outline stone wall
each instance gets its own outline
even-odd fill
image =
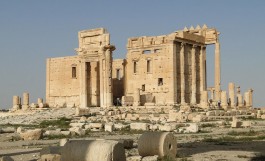
[[[79,106],[80,102],[80,97],[79,99],[80,91],[80,69],[79,60],[77,56],[68,56],[70,57],[52,58],[47,59],[46,70],[47,70],[46,91],[46,100],[49,104],[50,107],[77,106]]]

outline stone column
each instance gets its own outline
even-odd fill
[[[229,83],[229,99],[230,107],[233,107],[231,108],[235,107],[235,84],[233,83]]]
[[[180,56],[180,70],[181,86],[181,105],[185,105],[186,104],[185,97],[185,72],[184,74],[185,66],[185,60],[184,53],[185,43],[181,43]]]
[[[87,79],[86,62],[81,62],[80,66],[81,72],[80,87],[81,85],[80,94],[80,107],[82,108],[87,107]]]
[[[208,108],[208,91],[202,91],[201,96],[202,94],[201,104],[200,102],[201,108]]]
[[[201,46],[200,53],[200,92],[204,91],[205,89],[206,91],[206,73],[205,69],[206,70],[205,66],[206,56],[206,51],[205,53],[206,48],[203,46]]]
[[[28,109],[29,107],[29,93],[25,93],[27,92],[23,93],[23,102],[22,109]]]
[[[227,105],[228,107],[227,100],[227,92],[226,91],[222,91],[221,94],[221,107],[226,110],[227,110]]]
[[[134,101],[133,105],[135,106],[139,106],[140,104],[140,89],[138,88],[136,88],[134,92]]]
[[[220,45],[218,41],[215,44],[215,101],[220,101],[221,82],[221,72],[220,57]]]
[[[192,76],[192,87],[191,100],[191,104],[194,105],[196,104],[196,93],[197,95],[196,90],[196,47],[198,46],[194,45],[192,47],[192,51],[191,56],[192,54],[191,62],[192,74],[191,78]]]
[[[20,107],[20,100],[19,96],[13,96],[13,109],[14,109],[18,110]]]
[[[243,107],[243,96],[241,94],[237,94],[237,103],[238,107]]]
[[[246,108],[250,107],[249,93],[248,91],[244,93],[244,101],[245,107],[248,107]]]
[[[102,55],[99,61],[99,67],[100,73],[99,71],[100,83],[100,107],[104,107],[105,106],[104,95],[104,69],[103,71],[104,63],[103,64],[104,59]]]
[[[105,51],[106,67],[105,74],[106,78],[105,76],[106,82],[105,86],[106,92],[105,90],[106,96],[106,106],[108,107],[113,106],[113,101],[112,84],[112,51],[116,50],[115,49],[115,46],[111,45],[108,45],[104,47]]]
[[[250,107],[253,107],[253,89],[250,89],[248,90],[249,94],[249,103]]]

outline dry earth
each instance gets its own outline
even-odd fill
[[[177,160],[212,161],[250,161],[265,160],[265,139],[260,139],[248,141],[247,139],[242,139],[236,140],[239,136],[235,135],[238,133],[243,135],[243,137],[256,137],[257,130],[261,133],[265,132],[265,121],[261,120],[252,120],[255,124],[250,128],[242,128],[232,129],[229,127],[205,127],[201,129],[201,132],[194,134],[175,134],[178,141],[178,145]],[[43,147],[50,146],[59,144],[59,139],[45,140],[31,141],[15,140],[17,134],[13,133],[0,134],[0,156],[9,155],[16,161],[34,161],[40,158],[39,150]],[[75,110],[70,108],[65,108],[63,109],[54,109],[39,111],[31,111],[26,114],[20,113],[0,113],[0,122],[1,126],[6,126],[6,124],[24,124],[38,124],[43,120],[74,116]],[[106,132],[92,132],[88,135],[85,136],[71,139],[93,139],[97,138],[112,139],[133,139],[135,143],[135,148],[126,151],[126,155],[129,156],[137,155],[138,153],[136,146],[137,140],[142,132],[137,133],[125,134],[116,131],[112,133]],[[229,135],[229,133],[237,133],[234,135]],[[247,135],[252,132],[255,135]],[[230,139],[222,139],[228,137]]]

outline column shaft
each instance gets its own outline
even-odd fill
[[[185,104],[186,103],[185,98],[185,72],[184,74],[185,67],[185,63],[184,60],[185,62],[184,55],[185,50],[184,52],[185,44],[183,43],[181,43],[180,56],[180,70],[181,86],[181,104]]]
[[[191,63],[192,73],[192,89],[191,100],[191,104],[194,104],[192,105],[196,104],[196,93],[197,95],[196,90],[196,47],[197,46],[193,45],[192,50],[191,56],[192,55],[191,61],[192,65]]]
[[[215,96],[215,101],[220,101],[220,96],[221,86],[220,88],[221,82],[221,72],[220,57],[220,46],[219,42],[216,42],[215,47],[215,93],[216,91]]]

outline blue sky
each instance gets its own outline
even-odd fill
[[[102,27],[106,28],[111,33],[111,41],[116,47],[114,58],[125,58],[126,54],[126,45],[128,37],[158,35],[167,34],[187,27],[206,24],[210,27],[216,27],[221,33],[220,37],[221,47],[222,89],[227,90],[229,81],[241,86],[241,91],[243,92],[250,88],[254,88],[254,104],[256,107],[265,106],[265,76],[264,72],[265,64],[265,1],[261,0],[256,0],[250,1],[246,0],[234,1],[229,0],[217,1],[210,0],[190,1],[169,0],[165,1],[151,0],[121,0],[105,1],[101,0],[93,1],[77,0],[73,1],[67,0],[59,0],[55,1],[51,0],[41,1],[28,0],[22,1],[16,0],[0,1],[0,108],[10,108],[12,104],[12,95],[21,95],[25,91],[30,92],[30,102],[36,102],[38,97],[45,97],[45,62],[46,58],[75,55],[74,48],[78,47],[77,32],[81,30]],[[208,86],[213,86],[214,66],[214,50],[213,46],[208,46],[207,51],[207,62]]]

